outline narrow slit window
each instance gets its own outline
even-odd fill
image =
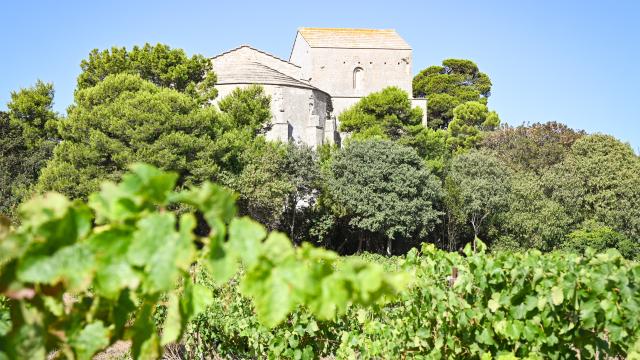
[[[353,72],[353,89],[357,90],[362,89],[362,86],[364,71],[361,67],[356,67]]]

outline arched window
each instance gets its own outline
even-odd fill
[[[363,84],[363,80],[364,70],[360,67],[356,67],[353,72],[353,89],[357,90],[362,89]]]

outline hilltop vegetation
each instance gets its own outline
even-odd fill
[[[226,356],[254,358],[378,357],[473,358],[587,358],[632,355],[640,350],[640,282],[640,158],[630,146],[606,134],[588,134],[559,123],[507,126],[490,106],[491,80],[470,60],[450,59],[421,71],[414,79],[414,96],[429,97],[429,126],[423,126],[421,109],[411,107],[410,95],[393,86],[367,96],[339,116],[341,131],[351,134],[341,145],[312,149],[300,144],[265,141],[270,122],[270,99],[259,85],[237,90],[219,100],[208,59],[160,44],[92,52],[82,63],[73,102],[64,116],[53,111],[54,85],[39,81],[32,87],[13,92],[6,112],[0,112],[0,292],[6,296],[0,304],[0,358],[42,358],[53,349],[66,358],[87,358],[120,338],[133,339],[132,357],[158,357],[164,345],[179,341],[191,357],[213,352]],[[78,300],[70,304],[62,300],[71,294]]]

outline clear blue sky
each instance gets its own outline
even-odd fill
[[[63,112],[71,102],[80,61],[94,48],[161,42],[194,53],[211,56],[240,44],[247,43],[287,59],[298,26],[339,27],[395,28],[414,48],[414,72],[449,57],[473,59],[491,78],[494,85],[489,103],[507,123],[558,121],[587,131],[608,133],[630,143],[638,151],[640,145],[640,1],[563,1],[559,0],[541,1],[390,1],[318,1],[187,1],[63,1],[2,0],[0,70],[0,106],[4,109],[11,90],[28,86],[40,79],[54,83],[56,91],[55,110]]]

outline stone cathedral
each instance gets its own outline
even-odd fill
[[[412,48],[394,30],[351,29],[335,28],[300,28],[297,33],[288,61],[247,45],[240,46],[212,58],[213,69],[217,75],[218,81],[216,86],[221,98],[229,94],[234,88],[258,84],[263,86],[267,94],[271,96],[272,116],[272,125],[266,137],[273,140],[301,142],[313,147],[328,143],[340,143],[339,123],[336,119],[339,114],[365,96],[389,86],[397,86],[412,95]],[[423,108],[423,122],[426,123],[426,99],[412,99],[413,105]]]

